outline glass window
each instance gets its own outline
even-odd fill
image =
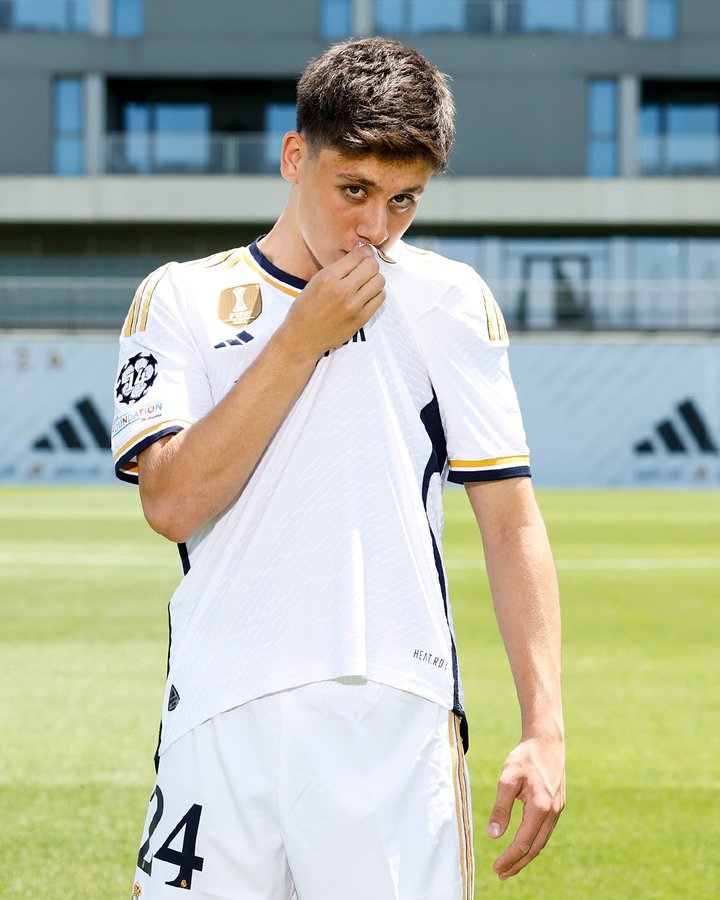
[[[321,34],[325,37],[331,39],[342,39],[350,36],[352,29],[352,17],[351,0],[322,0],[321,11]]]
[[[113,0],[112,17],[112,30],[114,35],[120,37],[139,37],[143,31],[143,0]]]
[[[457,32],[465,31],[466,26],[466,8],[469,1],[476,5],[476,0],[443,0],[442,4],[434,0],[375,0],[375,29],[378,33],[391,34],[416,34],[448,31]]]
[[[641,172],[645,174],[660,173],[662,168],[663,150],[661,136],[661,107],[656,104],[643,105],[640,111],[640,138]]]
[[[646,0],[646,33],[649,38],[670,39],[677,36],[677,5],[676,0]]]
[[[618,174],[618,143],[617,124],[618,116],[617,83],[612,80],[592,80],[589,85],[588,106],[588,174],[595,177],[610,177]]]
[[[65,0],[61,2],[50,0],[14,0],[11,5],[12,17],[12,27],[18,29],[30,29],[60,31],[89,31],[90,19],[90,0]]]
[[[210,168],[211,158],[210,109],[206,103],[156,103],[130,102],[123,106],[122,158],[113,162],[113,168],[141,173],[171,171],[206,171]]]
[[[81,174],[84,169],[84,104],[82,79],[76,78],[58,78],[54,86],[54,124],[53,171],[58,174]]]
[[[580,34],[603,34],[615,32],[618,26],[616,15],[621,11],[615,0],[514,0],[506,5],[509,31]]]
[[[641,172],[652,175],[706,175],[720,173],[720,83],[660,82],[644,84],[640,115],[641,153]]]
[[[671,171],[717,171],[719,163],[718,154],[720,130],[720,106],[708,104],[672,104],[667,107],[667,164]]]
[[[274,102],[268,104],[265,109],[265,131],[266,135],[265,146],[265,164],[268,169],[274,171],[279,166],[283,137],[288,132],[296,129],[296,104]]]
[[[686,249],[686,241],[672,239],[638,238],[630,243],[633,251],[635,288],[633,302],[633,321],[635,326],[640,328],[669,327],[679,327],[685,315],[681,298],[683,294],[681,281],[684,277]]]
[[[578,0],[521,0],[522,31],[549,31],[553,32],[562,31],[577,32],[579,29]]]

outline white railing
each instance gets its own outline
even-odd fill
[[[139,282],[137,278],[119,277],[33,276],[0,276],[0,329],[120,330]]]
[[[492,284],[509,327],[516,332],[565,330],[582,331],[698,331],[720,332],[720,280],[606,280],[576,281],[501,279]],[[0,329],[120,330],[139,279],[131,278],[24,276],[0,276]]]
[[[184,133],[140,134],[108,133],[105,139],[105,172],[112,174],[277,174],[283,135],[275,133],[252,133],[236,134],[214,133]]]
[[[278,133],[210,134],[184,133],[141,134],[108,133],[105,138],[105,173],[113,174],[277,174],[283,135]],[[704,135],[674,134],[662,136],[647,136],[640,139],[639,172],[646,176],[703,176],[720,174],[720,135]]]

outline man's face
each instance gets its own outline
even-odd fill
[[[373,156],[352,158],[326,147],[310,154],[307,143],[300,139],[296,165],[282,174],[294,183],[295,205],[295,224],[307,267],[302,276],[309,277],[320,269],[341,258],[360,242],[369,243],[387,250],[400,239],[413,220],[419,200],[433,172],[431,165],[422,160],[394,163],[381,160]]]

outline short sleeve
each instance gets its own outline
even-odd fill
[[[447,444],[449,472],[448,480],[455,483],[490,481],[530,475],[529,454],[519,404],[510,373],[508,357],[508,333],[500,310],[489,288],[473,271],[459,284],[452,287],[418,319],[420,338],[430,378],[437,396]]]
[[[137,457],[140,452],[163,436],[179,432],[203,416],[212,406],[212,398],[204,366],[192,336],[182,284],[182,267],[171,262],[150,274],[138,288],[121,332],[118,369],[114,388],[115,414],[112,426],[112,447],[115,471],[118,478],[133,483],[138,483]]]

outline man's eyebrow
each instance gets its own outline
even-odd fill
[[[361,186],[377,190],[379,186],[376,182],[371,179],[352,173],[338,172],[336,176],[338,180],[348,181]],[[418,185],[400,190],[396,194],[413,193],[424,193],[424,185]]]

